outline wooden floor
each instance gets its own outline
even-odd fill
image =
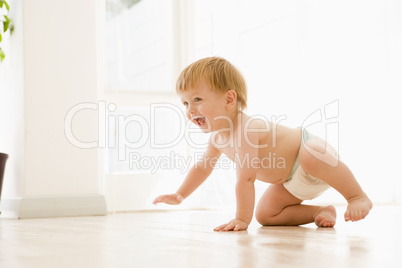
[[[19,220],[0,219],[0,268],[51,267],[57,268],[66,267],[114,267],[176,267],[243,267],[247,268],[260,267],[366,267],[402,267],[402,206],[376,206],[366,220],[356,223],[345,223],[341,218],[344,208],[338,208],[338,222],[335,228],[317,228],[312,224],[299,227],[261,227],[254,220],[247,231],[224,233],[212,232],[213,228],[231,219],[232,213],[218,211],[180,211],[114,214],[106,216]]]

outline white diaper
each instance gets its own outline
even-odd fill
[[[312,176],[304,171],[299,162],[298,155],[291,174],[286,183],[283,183],[284,187],[293,195],[297,198],[304,200],[311,200],[317,197],[331,187],[325,182],[319,179]],[[315,136],[303,129],[303,134],[302,145],[308,140],[315,139],[319,138]],[[338,158],[338,154],[336,150],[331,146],[327,143],[327,149],[330,154]]]
[[[300,164],[293,174],[292,179],[288,181],[283,184],[286,189],[293,195],[297,198],[303,200],[311,200],[317,197],[323,193],[331,187],[323,181],[312,176],[306,173],[301,166]]]

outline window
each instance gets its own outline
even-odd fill
[[[172,91],[172,1],[162,0],[107,0],[106,3],[106,61],[106,89],[114,91],[159,92],[165,92]]]

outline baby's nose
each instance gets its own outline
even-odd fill
[[[187,111],[189,114],[194,114],[195,112],[195,108],[194,110],[193,106],[189,105],[188,104]]]

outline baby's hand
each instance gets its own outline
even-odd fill
[[[237,219],[233,219],[228,223],[221,225],[215,228],[214,231],[234,231],[247,230],[248,226],[249,225],[245,222],[241,220]]]
[[[164,203],[171,205],[176,205],[181,203],[184,199],[180,194],[176,193],[175,194],[163,195],[160,196],[156,198],[153,202],[153,204]]]

